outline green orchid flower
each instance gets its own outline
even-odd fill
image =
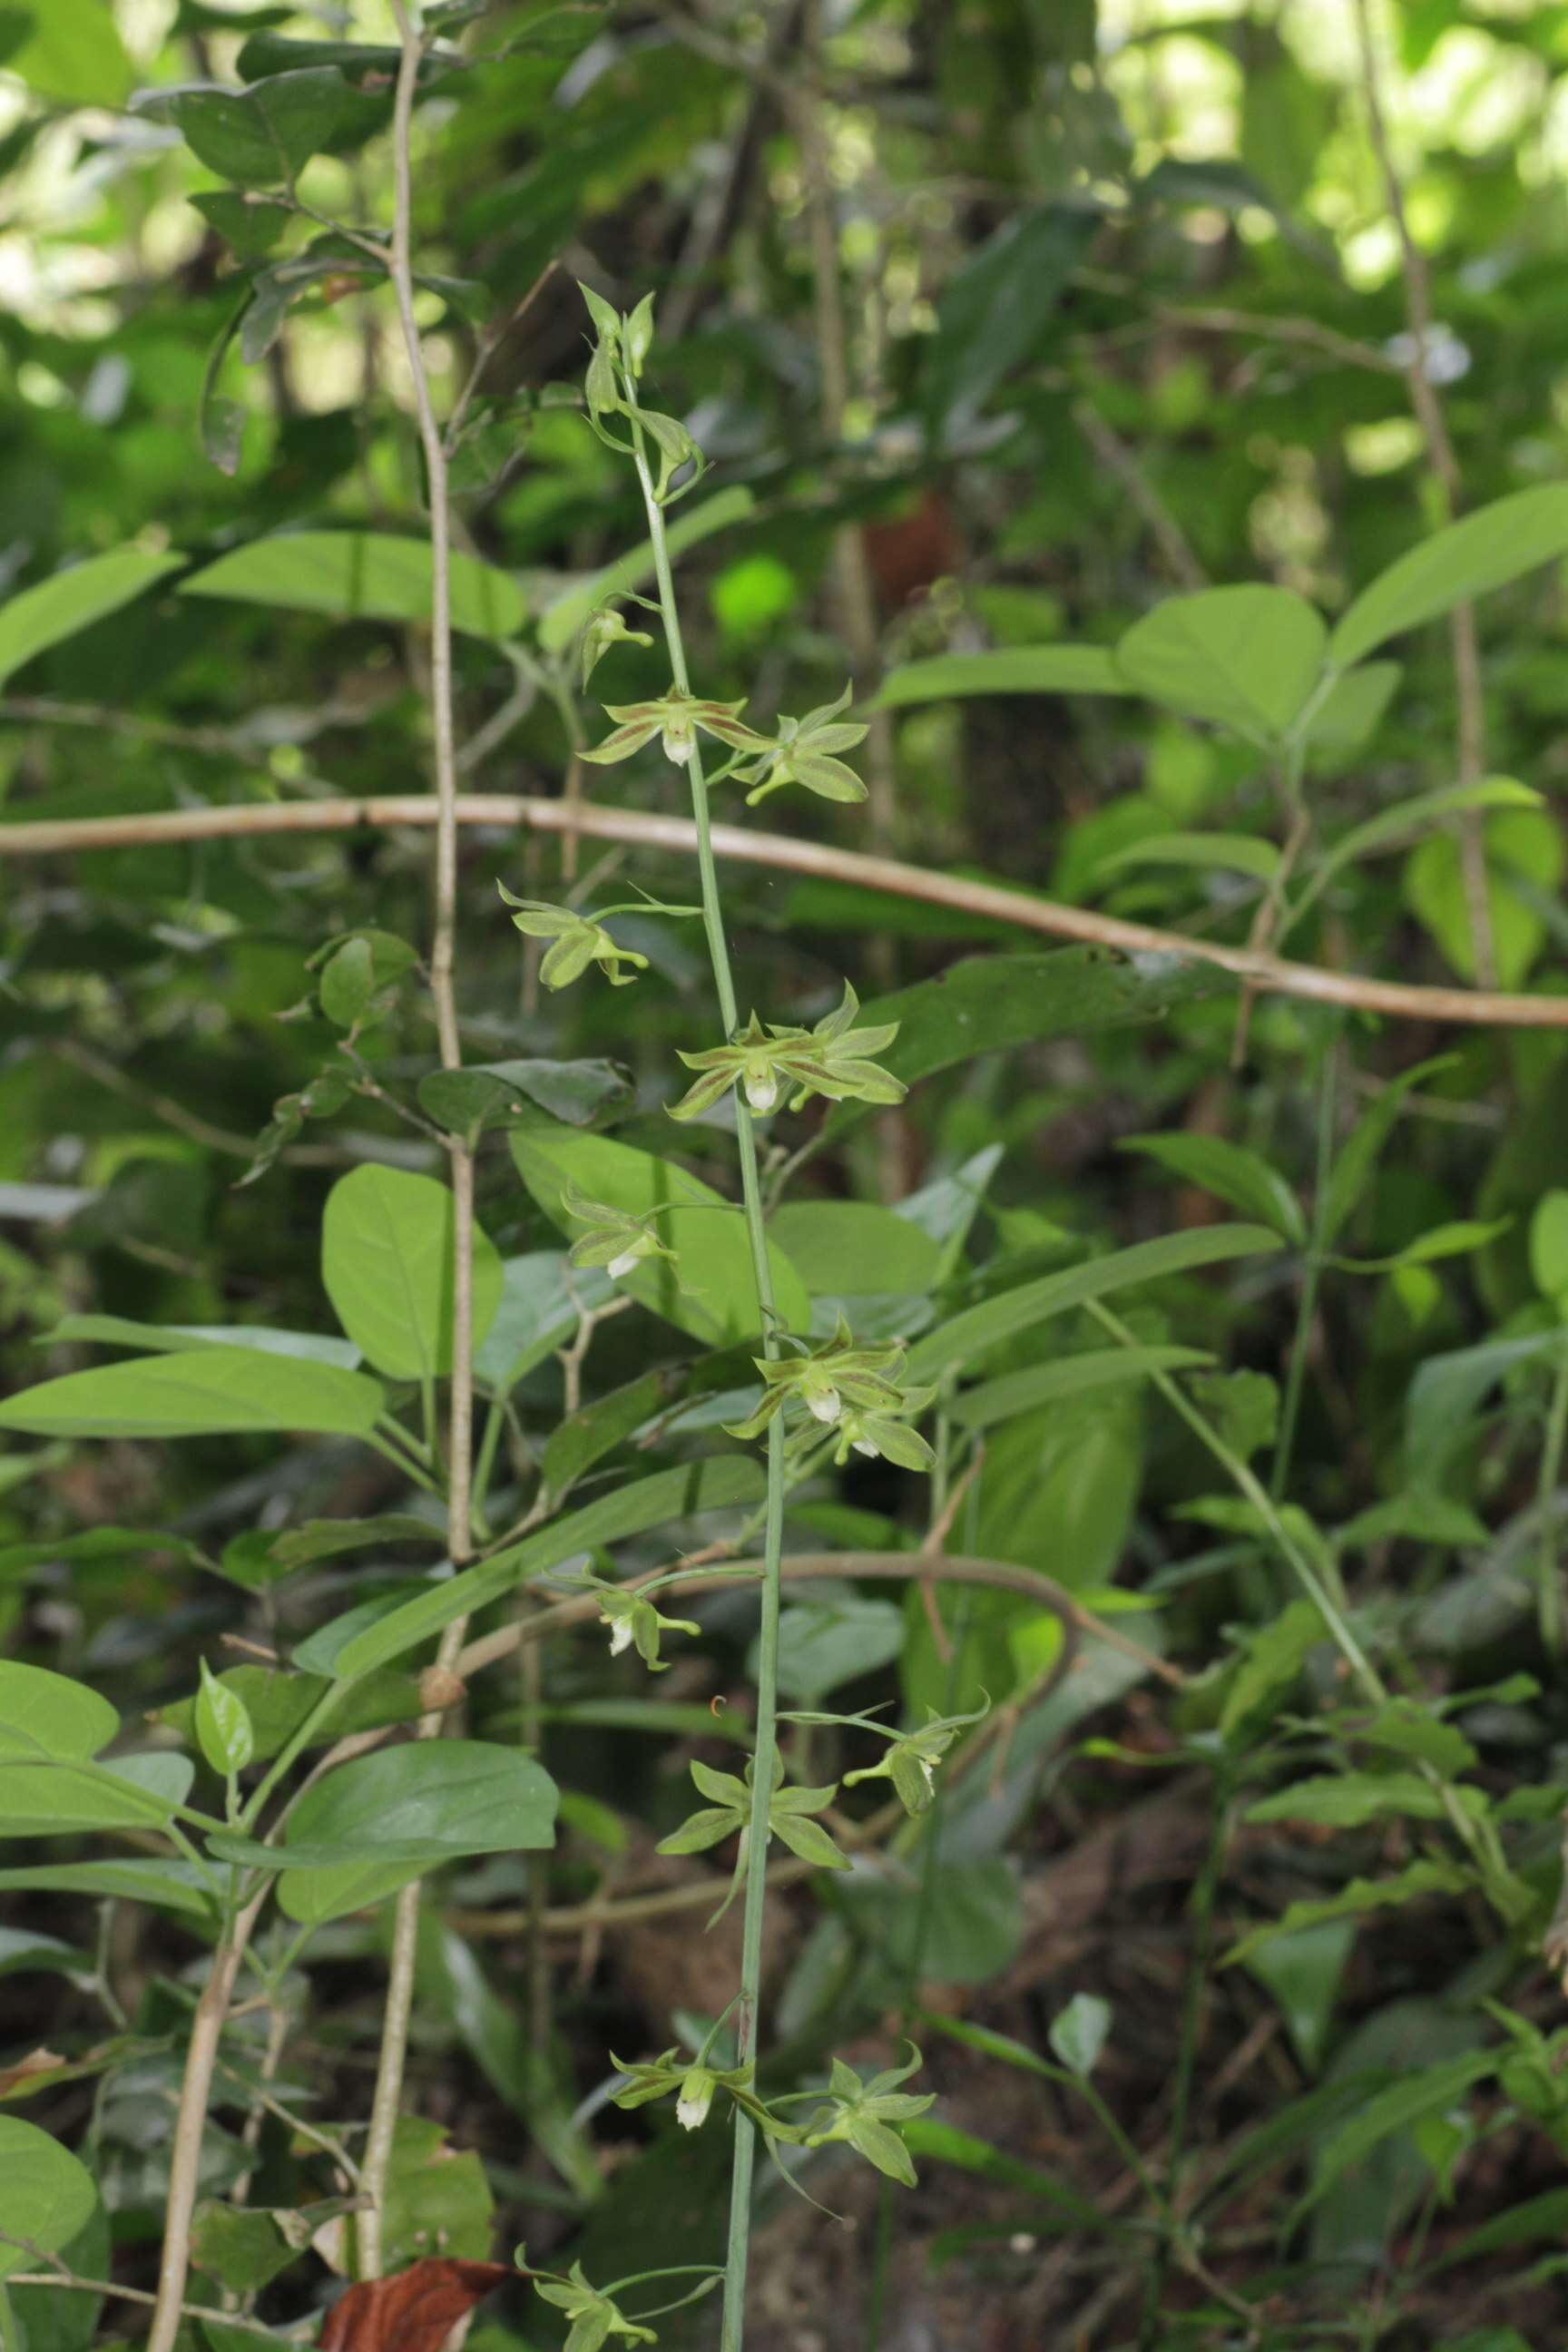
[[[728,1044],[695,1054],[682,1051],[679,1059],[700,1074],[687,1094],[668,1109],[671,1117],[685,1121],[710,1108],[732,1087],[739,1087],[752,1113],[764,1117],[774,1109],[787,1087],[795,1089],[788,1107],[798,1109],[814,1093],[833,1100],[852,1098],[889,1107],[903,1100],[907,1087],[870,1058],[889,1047],[899,1033],[897,1022],[857,1030],[853,1024],[860,1006],[853,989],[847,983],[839,1007],[813,1029],[762,1024],[754,1011],[744,1029]]]
[[[837,2142],[847,2143],[887,2177],[913,2188],[918,2180],[909,2152],[894,2126],[924,2114],[934,2103],[934,2095],[908,2095],[897,2087],[918,2071],[923,2062],[917,2049],[909,2065],[887,2070],[865,2081],[837,2056],[832,2063],[826,2104],[810,2117],[801,2131],[802,2143],[810,2149]]]
[[[906,1467],[930,1467],[930,1449],[909,1430],[891,1435],[902,1414],[923,1409],[934,1392],[929,1389],[904,1390],[899,1377],[907,1357],[903,1341],[859,1344],[841,1315],[833,1338],[809,1352],[773,1359],[752,1359],[765,1386],[758,1409],[740,1424],[726,1424],[727,1433],[745,1440],[762,1435],[777,1413],[791,1404],[801,1406],[814,1422],[838,1429],[845,1455],[855,1444],[862,1451],[874,1444],[879,1454],[894,1448],[889,1458],[910,1456]],[[905,1437],[915,1440],[912,1449],[903,1444]]]
[[[866,783],[836,754],[859,744],[869,731],[865,724],[840,720],[838,715],[849,704],[852,689],[847,684],[837,699],[798,719],[781,718],[776,737],[761,758],[735,771],[738,780],[753,787],[746,794],[747,806],[755,805],[775,792],[794,782],[826,800],[843,803],[859,803],[868,798]]]
[[[867,1717],[857,1718],[868,1728],[876,1731],[889,1743],[881,1761],[844,1774],[846,1787],[880,1777],[889,1780],[906,1811],[913,1818],[928,1811],[935,1798],[934,1772],[961,1730],[981,1720],[988,1710],[989,1701],[972,1713],[940,1717],[930,1708],[928,1723],[915,1731],[892,1731]]]
[[[651,633],[629,628],[616,603],[610,602],[596,608],[590,615],[583,632],[580,653],[582,687],[586,688],[595,669],[611,646],[627,641],[648,648],[656,642]]]
[[[755,2070],[752,2063],[727,2071],[700,2060],[684,2060],[674,2047],[651,2061],[631,2065],[611,2054],[612,2062],[628,2080],[613,2096],[613,2105],[629,2110],[667,2095],[672,2091],[677,2094],[677,2120],[684,2130],[697,2130],[707,2120],[716,2092],[726,2091],[749,2110],[757,2104],[750,2095]]]
[[[605,706],[606,716],[616,722],[613,732],[599,745],[580,754],[584,761],[598,764],[612,764],[626,759],[659,734],[666,757],[677,765],[686,766],[696,748],[699,730],[741,750],[763,748],[765,740],[740,720],[738,714],[744,707],[744,698],[730,703],[700,698],[673,688],[665,697],[626,706]]]
[[[568,1181],[561,1194],[562,1205],[569,1216],[586,1223],[590,1229],[574,1240],[567,1254],[570,1265],[582,1268],[604,1266],[613,1280],[621,1278],[640,1263],[658,1256],[674,1262],[677,1253],[659,1240],[654,1224],[665,1203],[638,1216],[591,1199]]]
[[[689,1767],[696,1789],[711,1801],[660,1842],[655,1850],[661,1854],[684,1854],[706,1851],[733,1833],[742,1841],[736,1875],[737,1885],[743,1876],[752,1807],[751,1764],[744,1780],[695,1760]],[[784,1787],[783,1760],[775,1758],[773,1790],[769,1808],[769,1831],[796,1855],[820,1868],[848,1869],[849,1861],[814,1816],[825,1811],[837,1794],[837,1784],[814,1788]]]

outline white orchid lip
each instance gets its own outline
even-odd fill
[[[841,1402],[837,1390],[829,1386],[805,1391],[805,1401],[811,1414],[822,1423],[834,1423],[840,1418]]]
[[[666,756],[676,764],[686,764],[695,745],[695,730],[691,719],[683,714],[668,716],[662,730],[662,744]]]
[[[709,2114],[713,2097],[714,2084],[711,2077],[705,2074],[693,2074],[687,2077],[677,2103],[677,2121],[684,2128],[691,2131],[700,2126]]]
[[[633,1639],[633,1626],[629,1616],[622,1616],[610,1621],[610,1653],[612,1656],[619,1655],[631,1646]]]
[[[864,1437],[857,1437],[851,1441],[854,1451],[869,1458],[880,1458],[880,1449],[874,1441]]]
[[[776,1104],[779,1091],[778,1080],[770,1068],[746,1070],[743,1076],[744,1090],[749,1108],[760,1113],[771,1111]]]
[[[621,1252],[608,1263],[607,1273],[611,1278],[619,1278],[629,1273],[640,1261],[645,1252],[636,1244]]]

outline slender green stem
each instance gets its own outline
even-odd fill
[[[1288,1483],[1327,1242],[1324,1222],[1333,1153],[1339,1024],[1335,1022],[1326,1045],[1321,1082],[1312,1225],[1304,1263],[1297,1315],[1270,1481],[1270,1495],[1277,1503],[1283,1496]]]
[[[737,2009],[737,2063],[746,2064],[756,2053],[765,1899],[769,1809],[777,1750],[776,1702],[780,1581],[785,1475],[783,1418],[776,1415],[769,1428],[752,1794],[743,1916],[741,1988]],[[731,1038],[739,1025],[700,752],[694,744],[687,763],[697,844],[704,924],[724,1034]],[[742,2352],[756,2131],[749,2116],[737,2115],[721,2336],[722,2352]],[[763,1356],[772,1359],[777,1351],[777,1332],[755,1135],[751,1112],[737,1089],[734,1096],[737,1145],[743,1208],[760,1314]],[[633,416],[635,460],[647,515],[673,686],[683,694],[690,688],[665,529],[640,427]],[[635,410],[635,388],[628,380],[626,395]]]
[[[311,1738],[318,1734],[325,1721],[334,1713],[353,1685],[353,1680],[331,1681],[289,1738],[246,1803],[237,1827],[247,1835],[252,1832],[269,1796]]]
[[[439,1485],[381,1433],[373,1430],[366,1433],[364,1441],[391,1463],[412,1482],[432,1495],[439,1496],[443,1491]]]
[[[1563,1605],[1558,1556],[1556,1500],[1568,1428],[1568,1333],[1565,1329],[1559,1346],[1549,1407],[1538,1492],[1538,1609],[1541,1641],[1549,1657],[1559,1658],[1563,1649]]]
[[[1304,1591],[1319,1610],[1324,1624],[1367,1701],[1376,1708],[1386,1705],[1390,1692],[1353,1633],[1335,1597],[1299,1542],[1291,1535],[1277,1506],[1247,1464],[1237,1455],[1168,1373],[1155,1370],[1152,1381],[1255,1509]],[[1478,1818],[1466,1811],[1449,1781],[1437,1768],[1422,1759],[1415,1768],[1438,1798],[1449,1826],[1475,1865],[1489,1898],[1505,1920],[1520,1916],[1529,1898],[1508,1868],[1495,1829],[1484,1816]],[[1121,1345],[1137,1346],[1135,1337],[1112,1311],[1092,1299],[1087,1309]]]
[[[500,1397],[492,1397],[488,1406],[473,1475],[472,1509],[478,1532],[489,1529],[484,1512],[500,1435],[505,1424],[504,1402]]]
[[[939,1780],[931,1810],[919,1825],[922,1837],[917,1914],[900,1992],[900,2040],[909,2037],[934,1909],[942,1824],[950,1786],[945,1775]],[[897,2192],[893,2181],[884,2178],[879,2189],[876,2236],[864,2333],[865,2352],[879,2352],[885,2321],[887,2293],[897,2226]],[[952,1380],[946,1377],[934,1426],[934,1464],[931,1476],[930,1525],[933,1529],[941,1524],[950,1491],[953,1425],[946,1410]],[[945,1683],[942,1713],[950,1716],[958,1706],[959,1678],[971,1612],[972,1593],[961,1591]]]
[[[1158,2252],[1149,2274],[1141,2342],[1142,2352],[1158,2352],[1160,2312],[1166,2277],[1182,2236],[1179,2206],[1181,2182],[1187,2154],[1187,2139],[1205,1991],[1210,1980],[1214,1920],[1227,1837],[1230,1803],[1230,1774],[1222,1765],[1214,1790],[1209,1838],[1205,1860],[1190,1902],[1191,1940],[1173,2097],[1168,2155],[1161,2200],[1163,2224]]]

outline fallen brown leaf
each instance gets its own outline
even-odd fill
[[[399,2274],[353,2285],[332,2309],[321,2339],[320,2352],[439,2352],[453,2326],[513,2272],[501,2263],[434,2257],[419,2261]]]
[[[41,2047],[36,2049],[10,2066],[0,2070],[0,2098],[4,2098],[19,2086],[36,2075],[53,2074],[71,2063],[65,2057]]]

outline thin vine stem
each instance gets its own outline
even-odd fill
[[[405,0],[391,0],[401,47],[393,111],[394,214],[388,264],[410,376],[426,476],[432,576],[430,698],[437,810],[430,985],[442,1066],[449,1071],[462,1066],[455,982],[459,777],[454,704],[448,447],[436,416],[415,302],[411,143],[413,112],[426,41],[417,10]],[[413,1997],[421,1892],[417,1878],[398,1895],[374,2097],[360,2179],[366,2204],[355,2231],[359,2275],[373,2280],[381,2273],[383,2212],[402,2096]],[[453,1293],[446,1473],[448,1554],[458,1569],[472,1552],[473,1299],[474,1162],[468,1145],[454,1135],[447,1139],[453,1212]],[[467,1620],[458,1620],[444,1632],[436,1664],[449,1672],[467,1633]],[[443,1715],[433,1711],[420,1719],[416,1738],[438,1736]],[[427,1436],[434,1434],[434,1418],[426,1399]]]
[[[1287,1490],[1328,1241],[1325,1223],[1335,1136],[1339,1025],[1324,1042],[1321,1081],[1312,1219],[1302,1274],[1270,1478],[1270,1498],[1279,1502]]]
[[[783,1417],[775,1416],[768,1431],[753,1778],[742,1924],[741,1985],[736,2021],[737,2064],[752,2063],[757,2049],[771,1796],[777,1753],[777,1661],[785,1470]],[[730,1039],[739,1025],[701,756],[694,742],[686,763],[695,830],[704,925],[724,1034]],[[721,2343],[723,2352],[742,2352],[756,2132],[749,2116],[737,2114]],[[771,1360],[777,1353],[778,1340],[755,1134],[751,1112],[737,1089],[734,1096],[737,1148],[744,1216],[760,1315],[763,1354]],[[684,695],[690,688],[664,520],[636,412],[635,386],[627,380],[635,461],[647,516],[673,687]]]
[[[1538,1492],[1538,1621],[1542,1644],[1549,1658],[1559,1662],[1564,1647],[1557,1514],[1557,1494],[1568,1431],[1568,1333],[1566,1329],[1559,1339],[1549,1405]]]

